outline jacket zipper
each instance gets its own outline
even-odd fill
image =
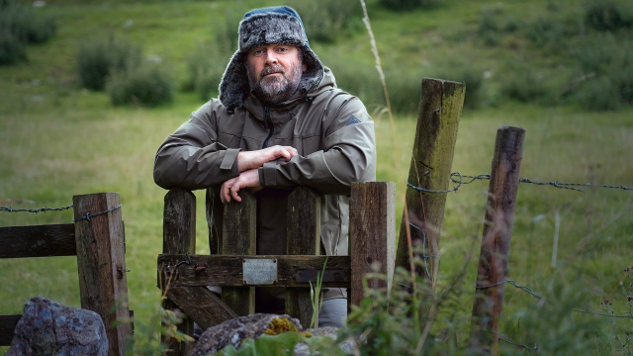
[[[269,128],[269,132],[268,135],[265,140],[262,148],[266,148],[268,145],[270,138],[273,136],[274,132],[274,125],[271,118],[269,108],[266,106],[264,106],[264,117],[265,123],[267,128]]]

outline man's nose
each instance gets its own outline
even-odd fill
[[[277,57],[275,52],[271,50],[267,50],[269,51],[266,51],[266,63],[270,64],[274,64],[277,63]]]

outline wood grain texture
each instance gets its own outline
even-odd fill
[[[239,192],[242,202],[232,201],[226,204],[223,217],[222,250],[222,255],[254,255],[256,252],[256,200],[246,189]],[[255,313],[255,292],[253,287],[243,288],[238,288],[226,287],[222,289],[222,300],[239,316],[249,315]],[[242,263],[240,259],[239,266],[234,267],[233,273],[238,270],[241,275]]]
[[[201,328],[205,330],[210,327],[217,325],[223,322],[237,317],[237,315],[212,292],[205,287],[194,287],[179,285],[178,286],[172,285],[167,291],[167,297],[177,305],[191,320],[196,322]]]
[[[359,305],[364,296],[363,279],[366,274],[376,271],[388,276],[388,281],[377,279],[368,279],[368,286],[373,289],[390,288],[390,280],[393,275],[395,260],[395,182],[366,182],[366,183],[353,183],[350,202],[350,230],[349,237],[352,274],[351,289],[351,304]],[[372,266],[377,265],[377,270]]]
[[[76,255],[75,233],[75,228],[74,224],[52,224],[48,225],[15,226],[0,227],[0,258],[20,258],[41,257],[64,256],[72,256]]]
[[[444,190],[448,189],[457,131],[465,93],[465,84],[441,80],[425,78],[422,82],[422,91],[408,180],[413,185],[429,190]],[[425,277],[434,289],[436,283],[439,263],[438,259],[440,234],[444,213],[446,194],[424,193],[407,187],[404,217],[400,230],[396,261],[396,265],[410,269],[410,260],[409,233],[412,243],[418,241],[424,245],[426,259],[426,268],[417,268],[416,273]]]
[[[165,195],[164,201],[163,224],[163,253],[184,254],[195,254],[196,229],[196,196],[191,192],[181,188],[174,188]],[[192,347],[190,344],[181,343],[171,337],[168,341],[163,337],[163,342],[167,343],[168,347],[172,350],[168,355],[186,355]],[[178,330],[192,337],[194,330],[192,318],[185,318],[182,323],[178,326]],[[168,297],[163,303],[164,310],[173,310],[179,307]],[[171,287],[166,281],[159,281],[159,286],[161,286],[163,293],[168,292]],[[159,279],[164,274],[159,273]]]
[[[522,157],[525,130],[514,127],[500,127],[497,133],[488,197],[488,207],[486,211],[477,281],[477,287],[473,308],[471,328],[470,346],[484,354],[493,354],[498,347],[499,322],[502,306],[506,279],[508,272],[508,261],[513,222],[514,210],[519,182],[519,174]]]
[[[99,193],[73,197],[77,257],[80,295],[82,308],[95,311],[101,316],[106,326],[112,325],[114,321],[121,321],[114,327],[110,327],[106,329],[109,342],[109,355],[122,355],[124,351],[124,344],[127,337],[131,336],[131,324],[125,321],[129,319],[128,298],[122,217],[122,209],[115,210],[105,214],[98,214],[121,205],[119,193]],[[92,217],[90,220],[82,220],[89,212]]]
[[[350,256],[325,256],[289,255],[272,256],[266,255],[235,255],[231,256],[221,255],[191,255],[191,265],[183,264],[178,267],[178,278],[172,282],[172,285],[200,286],[215,285],[226,287],[232,287],[243,286],[242,264],[244,259],[248,258],[259,259],[277,259],[278,276],[276,284],[263,287],[310,287],[306,278],[301,278],[304,282],[296,281],[302,271],[311,272],[313,284],[316,280],[316,272],[320,272],[327,257],[326,275],[331,276],[330,282],[325,281],[322,286],[349,288],[351,279]],[[158,265],[160,269],[167,265],[173,265],[185,259],[185,255],[175,254],[163,254],[158,256]],[[205,266],[205,273],[196,272],[196,266]]]
[[[287,238],[286,255],[318,255],[320,250],[321,204],[321,198],[317,193],[306,187],[298,187],[288,197]],[[311,321],[313,311],[312,302],[310,296],[310,290],[306,289],[288,288],[286,292],[285,310],[287,314],[299,319],[304,328],[309,328]]]

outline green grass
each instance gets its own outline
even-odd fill
[[[175,78],[186,79],[186,54],[201,40],[211,38],[214,28],[213,13],[220,13],[234,2],[138,2],[86,4],[58,0],[42,10],[58,16],[58,35],[47,44],[28,47],[28,62],[0,69],[0,206],[19,208],[57,207],[71,204],[73,195],[109,191],[120,192],[126,229],[129,302],[140,324],[149,322],[159,297],[155,280],[156,258],[162,247],[162,212],[164,191],[152,182],[153,156],[160,143],[203,103],[195,93],[178,93],[173,104],[152,109],[133,107],[113,108],[106,94],[80,90],[76,77],[75,56],[81,39],[112,34],[143,44],[145,54],[159,54],[171,67]],[[586,299],[578,308],[600,311],[600,303],[616,287],[630,261],[633,239],[632,192],[590,188],[584,193],[524,184],[519,189],[510,256],[510,278],[543,294],[561,292],[560,284],[574,284]],[[583,182],[633,186],[633,108],[607,113],[587,113],[573,105],[552,107],[516,103],[497,98],[496,105],[462,113],[452,170],[467,174],[489,173],[496,131],[503,124],[527,129],[521,176],[540,181]],[[502,45],[490,48],[480,45],[475,35],[481,7],[496,6],[496,2],[447,0],[437,10],[391,13],[370,2],[369,12],[383,62],[387,67],[410,71],[410,80],[419,82],[422,76],[431,76],[451,57],[460,56],[494,72],[494,78],[509,74],[500,72],[504,61],[529,55],[551,72],[545,50],[534,48],[519,38],[517,50],[505,37]],[[76,263],[72,257],[0,260],[0,314],[20,313],[25,301],[39,294],[69,305],[79,306]],[[448,196],[441,244],[441,284],[460,269],[473,241],[476,260],[485,209],[487,182],[475,182]],[[397,182],[397,219],[400,220],[415,123],[414,115],[398,115],[392,126],[387,117],[375,115],[378,153],[378,179]],[[361,32],[330,45],[311,44],[326,64],[338,57],[370,72],[374,65],[366,33]],[[532,297],[507,285],[501,331],[525,343],[537,343],[546,336],[530,334],[517,327],[517,313],[533,307]],[[72,222],[72,212],[29,214],[0,212],[0,226]],[[464,296],[454,308],[461,319],[460,343],[466,341],[477,263],[470,261],[464,283]],[[503,4],[505,11],[531,18],[544,9],[544,2],[518,1]],[[208,253],[203,192],[198,192],[198,253]],[[627,294],[633,293],[626,283],[615,294],[613,308],[617,315],[625,312]],[[560,215],[560,238],[556,267],[551,266],[555,211]],[[240,1],[239,8],[244,10],[262,2]],[[365,101],[371,112],[381,102]],[[449,322],[440,318],[437,332]],[[608,328],[601,336],[608,345]],[[559,53],[555,63],[566,61]]]

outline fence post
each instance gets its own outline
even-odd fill
[[[119,193],[100,193],[94,194],[73,196],[77,258],[81,307],[97,312],[102,318],[105,325],[109,344],[109,356],[123,356],[126,338],[131,336],[132,325],[129,321],[130,314],[128,305],[127,284],[124,247],[123,227],[120,198]],[[119,321],[116,325],[112,327],[114,321]]]
[[[286,250],[286,255],[318,255],[320,251],[320,239],[321,197],[316,193],[307,187],[299,186],[288,197],[287,233]],[[298,318],[304,328],[309,328],[313,312],[313,309],[310,297],[310,290],[303,288],[287,288],[286,293],[285,309],[286,313],[293,317]]]
[[[444,191],[448,189],[457,130],[465,93],[465,84],[454,82],[425,78],[422,82],[422,91],[408,181],[412,185],[428,190]],[[444,213],[446,194],[425,194],[410,187],[406,190],[405,210],[400,230],[396,264],[410,270],[411,247],[415,241],[421,241],[424,247],[423,259],[427,267],[416,270],[417,274],[423,276],[435,287],[439,264],[438,254],[440,234]]]
[[[163,225],[163,254],[195,254],[196,230],[196,196],[191,192],[182,188],[173,188],[165,195],[164,202]],[[163,339],[171,351],[170,355],[184,355],[188,353],[193,346],[171,338],[168,340]],[[191,336],[193,335],[193,320],[190,318],[185,318],[182,323],[177,328],[184,333]],[[179,307],[167,298],[163,303],[164,310],[172,310]],[[160,285],[164,293],[169,286],[164,284],[169,282],[164,280]],[[176,276],[175,270],[172,276]],[[159,276],[164,275],[159,272]]]
[[[349,296],[352,305],[359,305],[364,296],[362,279],[365,274],[375,272],[387,275],[387,280],[373,279],[368,280],[369,287],[373,289],[389,288],[393,274],[395,258],[395,182],[367,182],[365,183],[353,183],[350,202],[350,217],[349,240],[352,276],[351,281],[351,296]],[[374,270],[371,265],[378,264],[378,269]]]
[[[525,130],[521,128],[511,127],[500,127],[497,132],[494,156],[492,162],[491,178],[489,185],[488,202],[483,232],[480,259],[472,317],[469,345],[474,354],[487,354],[498,353],[498,340],[499,320],[502,308],[504,289],[508,268],[508,260],[513,221],[514,210],[518,188]]]
[[[232,201],[224,206],[222,242],[221,245],[222,255],[256,255],[256,200],[248,190],[240,190],[239,194],[242,199],[241,202]],[[253,314],[255,310],[255,292],[254,287],[222,287],[222,301],[238,315],[241,316]]]

